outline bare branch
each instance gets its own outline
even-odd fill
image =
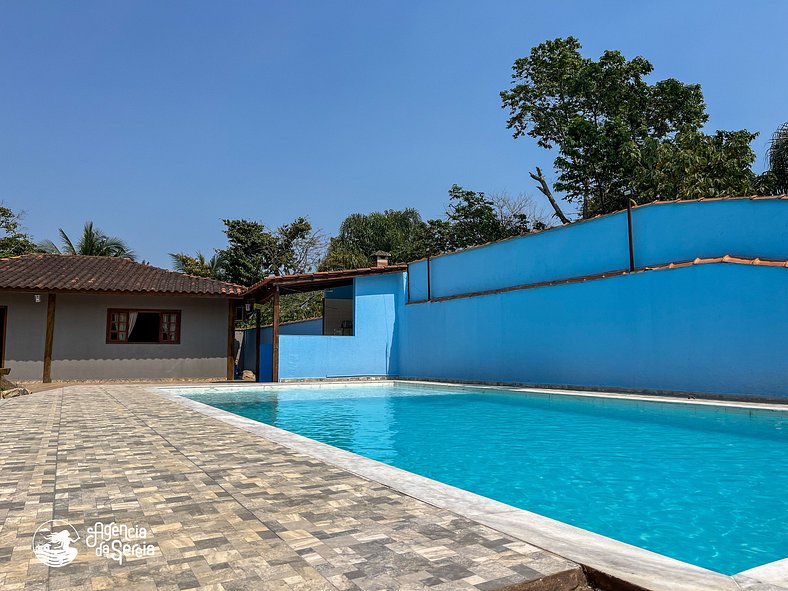
[[[556,215],[563,224],[569,224],[570,220],[566,216],[561,209],[553,195],[551,190],[540,168],[536,166],[536,174],[532,172],[528,172],[531,178],[539,183],[537,188],[546,196],[554,210]]]

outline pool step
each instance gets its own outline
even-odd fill
[[[539,579],[512,585],[506,585],[494,591],[604,591],[589,584],[586,574],[580,566],[576,566],[553,574],[547,575]]]

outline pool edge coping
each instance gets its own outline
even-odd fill
[[[369,383],[344,380],[317,380],[284,383],[196,384],[181,386],[145,385],[147,390],[206,415],[364,478],[385,485],[399,492],[486,526],[583,566],[652,591],[741,590],[738,580],[744,584],[759,583],[780,586],[782,579],[788,576],[788,557],[729,576],[681,561],[467,491],[294,433],[222,410],[175,393],[170,390],[258,388],[262,390],[294,389],[308,387],[361,386]],[[685,399],[651,395],[475,384],[465,384],[433,381],[388,379],[374,381],[378,385],[437,386],[475,390],[503,390],[528,393],[628,400],[788,412],[788,406],[757,402],[729,401],[714,399]]]

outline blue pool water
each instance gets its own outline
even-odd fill
[[[731,574],[788,556],[788,412],[721,410],[710,407],[608,399],[430,387],[376,385],[190,393],[187,397],[470,491],[684,561],[727,574]]]

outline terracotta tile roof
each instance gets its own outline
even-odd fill
[[[17,257],[0,258],[0,290],[58,292],[157,294],[171,294],[222,297],[238,297],[245,290],[242,286],[207,278],[188,275],[116,257],[82,256],[55,254],[32,254]]]
[[[730,255],[724,255],[726,256],[707,258],[697,258],[690,261],[678,262],[657,266],[647,267],[642,270],[656,270],[680,268],[693,265],[715,263],[729,263],[749,265],[783,267],[788,268],[788,260],[776,260],[756,258],[737,257]]]

